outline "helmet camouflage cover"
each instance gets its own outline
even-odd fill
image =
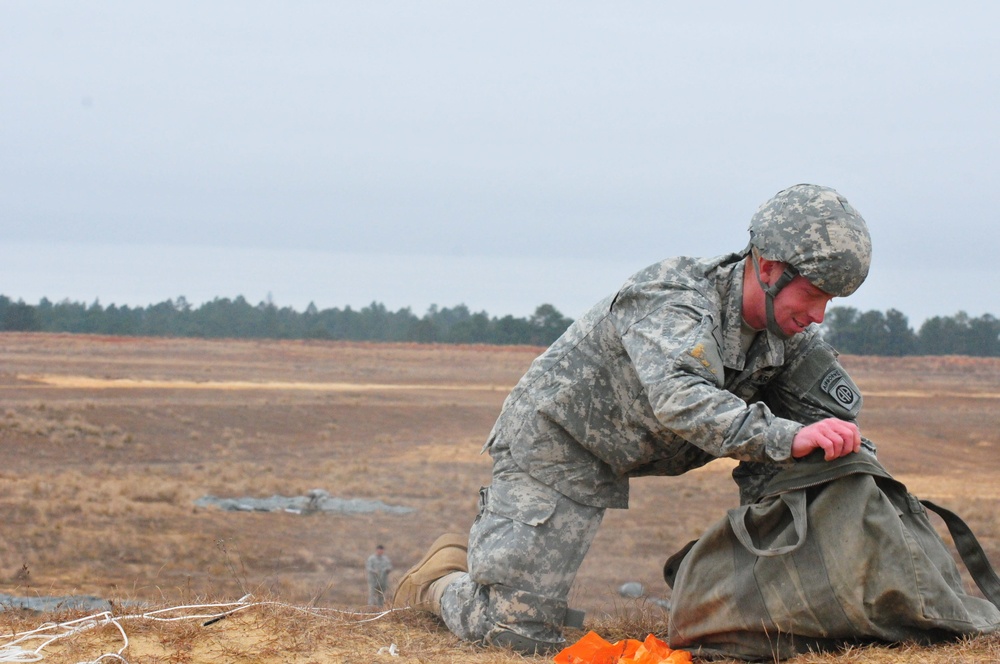
[[[866,222],[847,200],[832,188],[808,184],[800,184],[781,191],[759,208],[750,221],[750,245],[756,247],[764,258],[787,263],[815,286],[833,296],[844,297],[856,291],[867,277],[871,258],[871,241]]]

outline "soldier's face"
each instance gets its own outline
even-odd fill
[[[815,286],[802,276],[796,276],[790,283],[779,292],[774,301],[774,307],[775,319],[782,331],[789,335],[793,335],[803,331],[807,326],[813,323],[821,323],[824,318],[826,309],[833,297]]]

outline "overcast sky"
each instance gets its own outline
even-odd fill
[[[278,306],[360,307],[375,300],[422,314],[431,303],[522,316],[544,302],[575,318],[639,268],[669,255],[719,255],[745,246],[747,222],[759,204],[789,184],[814,181],[843,193],[870,223],[875,259],[869,280],[856,295],[835,305],[904,312],[914,325],[933,315],[1000,313],[998,186],[1000,142],[1000,3],[968,2],[417,2],[79,1],[3,0],[0,12],[0,293],[34,304],[41,298],[140,306],[184,295],[193,305],[217,297],[271,298]]]

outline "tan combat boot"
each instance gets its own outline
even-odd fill
[[[467,557],[467,535],[451,534],[444,534],[437,539],[419,562],[407,571],[400,581],[393,597],[392,603],[395,608],[408,607],[429,611],[440,615],[440,599],[446,587],[454,578],[468,570]]]

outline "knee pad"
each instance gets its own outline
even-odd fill
[[[566,621],[568,609],[565,601],[544,596],[500,585],[489,586],[489,606],[487,617],[492,626],[484,640],[487,644],[501,645],[509,645],[520,652],[529,647],[528,641],[538,645],[529,646],[536,652],[547,652],[548,647],[558,647],[564,643],[562,628]]]

